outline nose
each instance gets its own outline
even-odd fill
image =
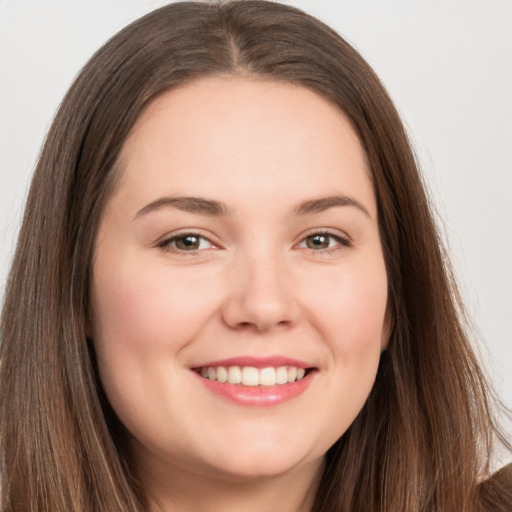
[[[290,327],[298,322],[299,314],[299,307],[295,297],[293,282],[289,271],[276,255],[271,255],[249,258],[239,262],[236,267],[231,269],[227,296],[223,306],[222,316],[225,323],[231,328],[252,330],[260,332],[276,329]]]

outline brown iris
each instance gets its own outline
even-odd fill
[[[330,241],[330,236],[323,234],[316,234],[306,238],[306,246],[310,249],[325,249],[329,247]]]
[[[185,235],[175,239],[175,244],[176,248],[182,250],[186,251],[197,250],[200,245],[200,237],[193,235]]]

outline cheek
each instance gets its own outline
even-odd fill
[[[341,346],[354,351],[368,347],[375,346],[380,347],[385,335],[385,316],[387,300],[387,287],[385,281],[381,283],[356,283],[346,289],[346,294],[339,299],[342,311],[338,313],[338,331],[340,335],[340,342]]]
[[[166,386],[170,383],[175,390],[181,386],[180,374],[171,368],[180,364],[180,352],[193,341],[211,313],[213,306],[207,294],[199,294],[199,283],[191,282],[189,275],[185,282],[184,273],[171,273],[161,265],[147,264],[129,255],[124,257],[98,259],[94,269],[91,294],[93,317],[92,338],[96,354],[101,382],[112,406],[125,425],[133,432],[139,432],[142,438],[145,430],[151,431],[154,427],[143,419],[133,422],[134,418],[149,418],[148,410],[160,410],[165,403],[169,408],[178,407],[168,395]]]
[[[370,265],[352,266],[346,269],[342,269],[319,285],[312,296],[314,305],[311,309],[315,312],[315,321],[330,344],[332,351],[348,360],[366,356],[367,351],[380,353],[381,348],[387,340],[386,312],[387,302],[387,280],[384,266],[380,261]]]
[[[348,429],[362,409],[373,387],[378,369],[383,342],[387,332],[385,323],[387,299],[387,280],[384,265],[380,260],[371,259],[361,264],[351,261],[345,266],[338,266],[334,272],[327,268],[324,275],[317,274],[316,286],[310,286],[310,297],[309,308],[303,308],[311,313],[310,324],[315,326],[325,344],[328,355],[323,369],[325,377],[321,400],[322,406],[317,421],[323,425],[319,434],[319,442],[326,443],[321,445],[326,450]]]
[[[359,409],[366,399],[372,387],[376,376],[386,330],[385,326],[386,294],[382,293],[380,287],[368,286],[364,287],[360,281],[356,287],[345,288],[347,293],[340,297],[338,303],[340,307],[336,316],[333,308],[332,312],[334,327],[327,337],[333,356],[337,379],[341,379],[344,388],[351,390],[354,408]]]
[[[103,345],[118,346],[121,350],[138,352],[140,356],[162,351],[176,350],[193,337],[194,327],[200,325],[200,318],[206,314],[208,297],[197,293],[197,288],[189,282],[187,286],[182,286],[176,273],[165,272],[157,266],[141,266],[142,270],[138,270],[138,266],[123,261],[114,268],[98,266],[94,279],[93,290],[94,340]]]

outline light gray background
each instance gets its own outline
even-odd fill
[[[425,2],[379,0],[289,1],[324,20],[356,46],[379,74],[394,99],[410,133],[444,226],[452,257],[472,319],[482,332],[479,347],[498,389],[508,406],[512,405],[512,198],[512,2],[505,0],[432,0]],[[0,283],[2,292],[21,216],[26,189],[45,133],[61,99],[76,74],[87,59],[108,37],[142,14],[167,2],[151,0],[0,0]]]

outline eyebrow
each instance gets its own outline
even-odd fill
[[[227,215],[228,209],[226,205],[220,201],[198,197],[170,197],[164,196],[148,204],[137,212],[134,219],[165,207],[172,207],[186,212],[206,215],[218,217]],[[294,210],[295,215],[302,216],[319,213],[331,208],[348,206],[356,208],[370,218],[371,216],[367,209],[359,202],[353,198],[341,195],[334,195],[310,200],[300,203]]]
[[[348,206],[357,208],[368,217],[371,218],[369,211],[359,202],[355,199],[344,195],[335,195],[306,201],[297,206],[294,213],[299,216],[308,215],[322,212],[333,207],[341,207]]]
[[[196,197],[162,197],[148,204],[138,211],[135,218],[160,209],[164,207],[172,207],[187,212],[213,216],[221,216],[226,215],[228,210],[224,203],[214,200]]]

